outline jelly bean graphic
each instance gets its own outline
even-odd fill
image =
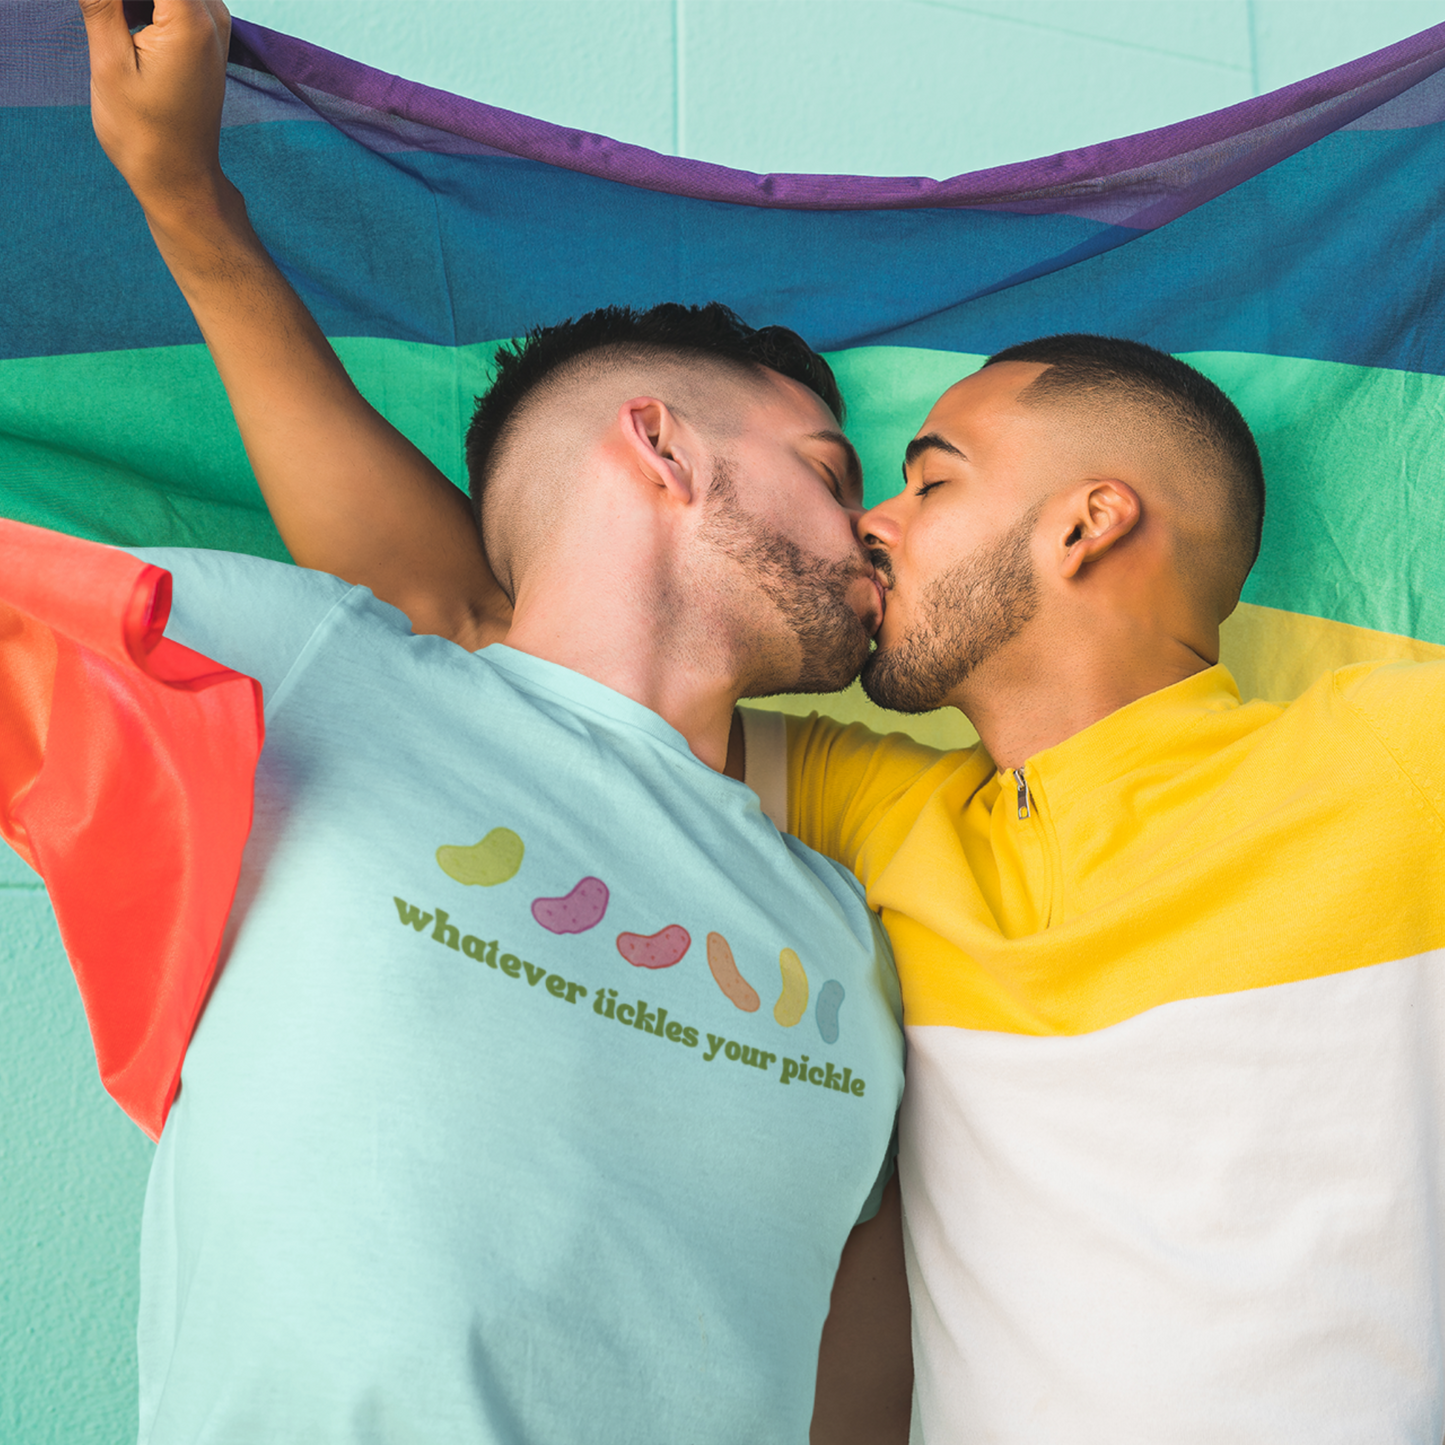
[[[620,933],[617,938],[617,948],[624,958],[634,966],[651,969],[670,968],[680,961],[690,947],[691,939],[687,931],[679,925],[673,924],[650,936],[626,932]]]
[[[760,1006],[759,996],[738,971],[729,945],[723,935],[711,931],[707,936],[706,945],[708,966],[716,982],[723,993],[738,1009],[748,1012],[755,1012]]]
[[[782,991],[773,1012],[777,1022],[787,1029],[798,1023],[806,1009],[809,996],[809,984],[799,957],[792,949],[784,948],[780,955],[780,967],[782,979]]]
[[[837,1041],[839,1034],[838,1013],[845,996],[844,986],[837,979],[826,981],[819,993],[815,1011],[815,1018],[820,1035],[825,1043],[832,1044]]]
[[[600,879],[589,876],[581,879],[566,896],[558,898],[537,898],[531,905],[532,914],[539,924],[553,933],[572,934],[584,932],[596,926],[602,919],[608,906],[609,890]]]
[[[440,867],[449,877],[462,884],[489,887],[508,881],[517,873],[522,863],[524,848],[521,838],[511,829],[500,827],[493,829],[477,843],[469,847],[444,845],[437,849],[436,858]]]

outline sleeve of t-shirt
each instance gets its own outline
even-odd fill
[[[332,575],[247,555],[196,549],[129,549],[133,555],[173,574],[172,608],[165,636],[261,683],[266,700],[271,699],[327,615],[353,588]]]
[[[874,1218],[880,1210],[884,1191],[889,1181],[895,1172],[898,1141],[897,1129],[896,1125],[877,1177],[858,1217],[857,1224],[863,1224]]]
[[[874,826],[899,796],[945,755],[902,734],[879,735],[860,723],[846,725],[816,713],[805,718],[788,715],[785,720],[787,757],[788,831],[811,847],[853,870],[862,846]]]
[[[869,910],[868,915],[875,947],[878,972],[878,984],[887,1000],[901,1035],[903,1025],[903,1008],[901,986],[898,979],[891,941],[877,914]],[[858,1225],[870,1220],[879,1212],[885,1187],[895,1173],[898,1147],[898,1130],[896,1116],[894,1128],[875,1180],[857,1220]],[[849,879],[854,887],[858,886],[855,880]]]

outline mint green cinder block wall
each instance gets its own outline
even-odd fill
[[[250,0],[239,13],[396,73],[502,106],[654,148],[749,169],[942,176],[1045,154],[1158,126],[1287,84],[1445,20],[1443,0],[795,0]],[[134,1331],[139,1214],[151,1148],[100,1090],[77,996],[43,891],[20,860],[0,844],[0,1440],[10,1445],[116,1445],[135,1438]]]

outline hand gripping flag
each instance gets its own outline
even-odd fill
[[[937,394],[994,350],[1043,334],[1083,330],[1135,338],[1181,355],[1221,383],[1259,437],[1270,491],[1263,549],[1223,644],[1244,695],[1293,696],[1322,668],[1364,658],[1445,656],[1445,445],[1445,25],[1288,88],[1194,120],[1075,152],[945,180],[745,174],[570,131],[407,82],[238,19],[233,39],[221,153],[257,228],[371,401],[461,485],[463,428],[499,341],[602,304],[723,300],[753,324],[788,324],[829,355],[843,387],[872,502],[892,490],[902,449]],[[91,135],[84,31],[71,0],[0,1],[0,515],[111,543],[218,547],[283,558],[197,330],[155,251],[137,206]]]

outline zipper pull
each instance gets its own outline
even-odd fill
[[[1031,800],[1023,767],[1013,769],[1017,792],[1017,816],[1020,821],[1031,818]]]

